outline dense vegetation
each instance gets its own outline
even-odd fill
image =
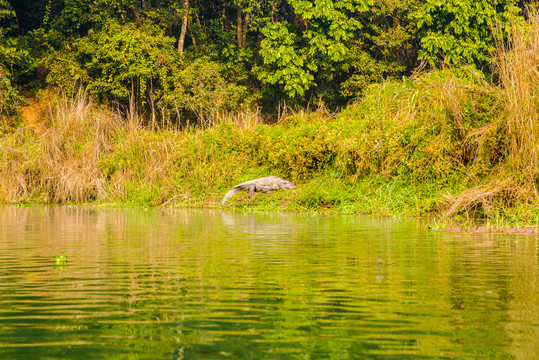
[[[124,112],[133,104],[144,115],[164,121],[185,119],[205,122],[217,113],[257,106],[272,112],[279,104],[302,105],[322,102],[330,108],[339,107],[363,94],[369,84],[409,75],[423,63],[433,68],[442,63],[471,65],[488,74],[495,43],[492,29],[498,25],[504,33],[509,18],[521,15],[521,3],[511,0],[422,0],[288,0],[227,0],[215,1],[185,0],[84,0],[0,0],[0,46],[3,88],[31,90],[51,84],[69,92],[82,87],[101,102],[119,105]],[[7,103],[15,101],[15,94],[8,95]]]
[[[28,1],[0,1],[0,113],[3,135],[0,139],[0,200],[8,202],[85,202],[145,205],[216,206],[224,191],[235,183],[272,173],[302,184],[296,191],[271,193],[248,203],[250,207],[413,215],[440,214],[453,215],[472,213],[492,218],[539,223],[537,208],[539,105],[536,101],[539,84],[539,27],[535,10],[524,11],[525,2],[495,0],[401,0],[389,1],[361,0],[167,1],[100,0]],[[244,197],[237,195],[230,204],[247,207]],[[32,112],[37,120],[27,120]]]

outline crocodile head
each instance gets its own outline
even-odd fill
[[[297,187],[294,184],[289,181],[284,180],[280,182],[279,186],[283,189],[294,189]]]

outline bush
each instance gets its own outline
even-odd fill
[[[0,129],[3,129],[3,125],[12,125],[9,123],[13,122],[13,118],[16,112],[16,105],[19,99],[17,91],[14,88],[11,83],[10,74],[5,67],[0,64]]]
[[[163,85],[170,79],[170,75],[178,66],[178,58],[173,51],[173,38],[167,37],[152,29],[137,28],[132,24],[121,25],[110,21],[100,32],[90,31],[88,35],[75,41],[72,49],[68,44],[65,50],[51,57],[49,61],[50,71],[48,81],[55,84],[64,89],[73,89],[79,84],[84,85],[90,94],[108,102],[115,100],[125,106],[129,103],[131,96],[135,96],[139,104],[143,105],[148,102],[148,91]]]
[[[72,45],[66,45],[65,49],[54,54],[47,62],[49,69],[48,81],[65,90],[76,89],[82,85],[90,95],[96,97],[99,101],[108,103],[115,102],[125,109],[134,110],[133,106],[140,111],[146,110],[163,118],[175,118],[179,120],[183,117],[194,118],[206,126],[212,123],[208,119],[220,112],[235,110],[248,93],[244,87],[227,82],[222,75],[222,66],[206,58],[189,61],[174,50],[174,38],[165,36],[152,28],[138,28],[132,24],[121,25],[110,21],[100,32],[90,31],[88,35],[78,39]]]
[[[248,97],[247,89],[243,86],[227,82],[223,76],[223,66],[206,58],[200,58],[188,63],[172,75],[169,89],[160,90],[161,107],[165,107],[170,111],[181,109],[195,115],[196,119],[204,125],[214,125],[217,118],[223,115],[222,113],[235,110],[239,108],[244,99]]]
[[[24,50],[18,50],[13,39],[4,39],[0,30],[0,127],[3,124],[11,125],[18,111],[17,106],[20,101],[20,97],[15,85],[18,77],[27,72],[32,67],[28,52]]]
[[[497,25],[506,26],[509,18],[521,12],[521,8],[517,7],[519,2],[512,0],[485,0],[481,1],[461,0],[449,0],[445,1],[431,0],[422,1],[418,9],[413,14],[418,31],[418,36],[420,43],[418,58],[427,62],[432,66],[437,66],[439,62],[455,64],[475,64],[479,70],[492,61],[491,53],[495,51],[496,45],[492,30]]]

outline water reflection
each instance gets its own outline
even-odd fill
[[[539,272],[537,238],[515,235],[429,233],[418,221],[377,220],[355,216],[319,216],[296,214],[236,214],[218,211],[113,209],[1,206],[0,217],[0,359],[130,358],[141,359],[282,358],[286,359],[429,358],[537,358],[539,333]],[[68,265],[55,267],[53,255],[68,252]]]

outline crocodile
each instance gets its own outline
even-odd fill
[[[225,194],[222,201],[223,206],[227,200],[236,193],[242,190],[249,190],[249,198],[253,196],[254,192],[262,192],[267,193],[273,190],[284,189],[293,189],[297,187],[289,181],[287,181],[275,176],[269,176],[253,180],[247,181],[237,185]]]

